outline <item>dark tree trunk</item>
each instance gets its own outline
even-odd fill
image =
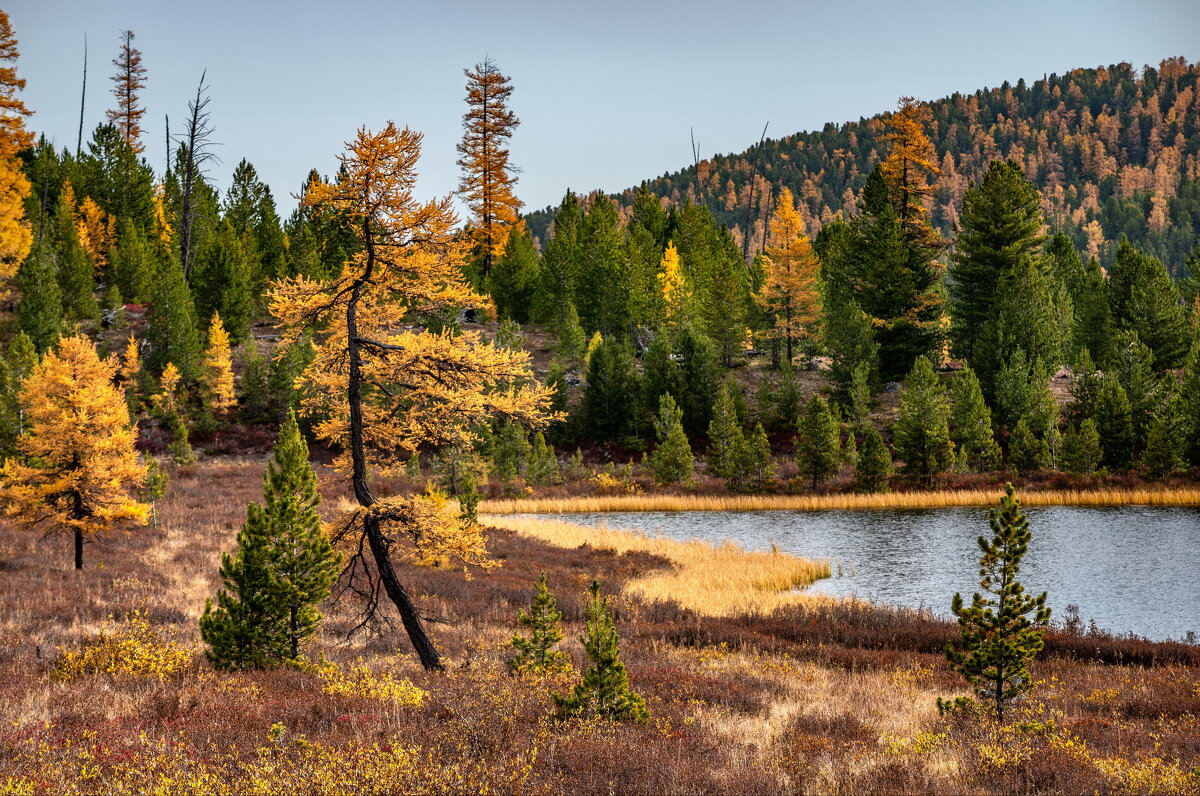
[[[84,543],[82,530],[78,528],[74,528],[74,566],[76,570],[83,570],[83,547]]]
[[[374,256],[369,223],[364,220],[364,236],[368,253],[364,274],[354,286],[347,307],[347,332],[349,367],[348,388],[350,447],[352,466],[352,487],[358,503],[367,510],[376,502],[367,485],[367,471],[363,430],[361,350],[357,332],[357,305],[361,297],[362,286],[370,281],[374,265]],[[398,609],[410,640],[424,669],[434,671],[444,670],[439,654],[426,634],[420,617],[407,592],[397,578],[389,556],[389,545],[380,528],[378,518],[367,513],[364,517],[364,527],[373,557],[386,593]]]

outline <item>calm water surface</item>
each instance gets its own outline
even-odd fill
[[[651,512],[560,515],[565,520],[582,524],[641,529],[677,539],[732,540],[749,549],[767,550],[773,541],[782,550],[809,558],[828,558],[833,565],[834,576],[811,587],[812,592],[841,596],[854,595],[880,603],[927,608],[940,615],[948,615],[952,596],[957,590],[967,599],[978,587],[978,535],[989,534],[986,508],[913,511],[747,512]],[[1055,620],[1061,620],[1068,605],[1078,606],[1080,616],[1113,633],[1132,633],[1157,640],[1184,638],[1190,631],[1200,633],[1200,581],[1197,555],[1200,550],[1200,509],[1140,507],[1094,508],[1046,507],[1026,509],[1033,536],[1020,576],[1028,592],[1047,591]]]

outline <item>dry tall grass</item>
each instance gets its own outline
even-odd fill
[[[780,552],[749,552],[729,541],[719,545],[697,540],[684,542],[651,536],[637,531],[584,526],[560,521],[507,516],[487,516],[480,519],[485,523],[539,539],[561,547],[575,548],[587,545],[623,553],[631,551],[647,553],[665,558],[673,564],[672,568],[647,571],[627,582],[624,591],[648,601],[672,601],[707,616],[734,616],[749,613],[766,613],[801,599],[795,590],[830,575],[829,561],[810,561]]]
[[[745,511],[790,510],[802,511],[920,509],[993,506],[1003,490],[995,489],[895,492],[877,494],[765,495],[736,495],[644,494],[554,498],[540,498],[482,501],[478,509],[490,515],[661,511]],[[1168,506],[1200,506],[1200,489],[1129,489],[1114,488],[1093,490],[1025,490],[1018,493],[1024,506],[1107,506],[1130,505]]]

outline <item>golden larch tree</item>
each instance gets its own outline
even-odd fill
[[[889,154],[882,164],[883,174],[888,186],[891,201],[896,210],[906,237],[911,243],[936,248],[943,245],[943,241],[930,225],[930,206],[935,190],[928,180],[940,174],[936,152],[924,128],[923,120],[929,113],[929,109],[911,97],[901,97],[896,112],[885,117],[886,130],[881,139],[889,144]]]
[[[661,260],[657,276],[662,297],[664,320],[670,323],[679,323],[687,319],[690,299],[680,257],[673,242],[669,242]]]
[[[298,381],[304,392],[302,410],[317,421],[316,435],[342,448],[335,466],[348,475],[359,508],[339,521],[335,537],[350,550],[341,586],[365,597],[364,623],[373,619],[384,594],[396,605],[413,646],[426,669],[441,669],[440,658],[392,564],[393,550],[414,562],[449,557],[465,564],[486,560],[481,529],[472,521],[455,522],[453,534],[430,519],[430,501],[419,497],[376,499],[367,479],[401,466],[412,453],[422,448],[448,449],[473,443],[477,424],[499,417],[537,428],[547,423],[550,392],[530,377],[528,354],[484,343],[476,333],[424,332],[418,322],[484,303],[462,280],[463,244],[456,238],[451,196],[420,203],[413,194],[422,135],[389,123],[379,133],[361,129],[340,158],[343,166],[335,183],[313,182],[302,199],[304,207],[331,211],[360,245],[335,279],[313,280],[303,276],[278,282],[271,292],[271,309],[283,328],[283,348],[312,333],[316,355]]]
[[[32,234],[25,216],[25,203],[30,193],[31,186],[22,169],[18,153],[32,143],[32,133],[25,129],[24,120],[31,114],[17,94],[25,88],[25,80],[17,76],[16,60],[19,56],[18,43],[13,33],[7,12],[0,10],[0,279],[11,278],[32,247]]]
[[[182,407],[181,382],[181,373],[172,361],[167,363],[160,377],[159,392],[153,396],[153,405],[155,410],[165,417],[173,417],[179,414]]]
[[[135,153],[141,153],[144,149],[141,139],[142,130],[140,124],[145,108],[140,105],[139,93],[146,85],[146,70],[142,63],[142,53],[132,43],[135,37],[133,31],[127,30],[121,34],[121,45],[117,56],[112,62],[117,71],[111,78],[114,84],[112,92],[117,101],[117,108],[106,111],[108,120],[116,125],[118,131]]]
[[[483,277],[490,276],[494,259],[501,254],[512,226],[517,223],[521,203],[516,197],[513,189],[517,179],[508,162],[509,154],[507,144],[520,120],[506,105],[513,90],[509,78],[503,75],[493,61],[486,59],[472,70],[465,70],[468,111],[463,117],[464,137],[457,149],[461,156],[457,162],[463,171],[459,189],[471,213],[471,233],[476,252],[482,264]]]
[[[228,413],[236,404],[235,387],[229,338],[218,313],[214,313],[209,326],[208,343],[204,353],[203,372],[203,385],[205,398],[214,416],[221,417]]]
[[[17,442],[26,463],[13,459],[6,461],[1,474],[6,514],[27,525],[71,533],[74,537],[75,569],[82,569],[84,541],[122,525],[147,523],[150,507],[135,498],[148,470],[135,451],[135,437],[124,395],[113,383],[118,364],[108,358],[100,359],[93,344],[84,336],[64,337],[31,373],[22,387],[20,401],[29,423],[29,432]]]
[[[792,360],[795,342],[815,338],[821,312],[821,300],[818,283],[819,261],[806,233],[803,219],[797,210],[790,190],[783,188],[769,222],[768,243],[763,256],[764,280],[756,298],[760,305],[775,317],[769,333],[770,338],[784,341],[787,360]]]
[[[76,223],[81,243],[97,270],[105,269],[116,238],[116,217],[105,213],[91,197],[86,197],[76,211]]]

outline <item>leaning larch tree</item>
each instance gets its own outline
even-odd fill
[[[303,411],[316,421],[315,433],[343,450],[336,465],[349,475],[358,509],[339,522],[337,535],[349,551],[342,582],[366,598],[363,622],[375,619],[384,594],[395,604],[410,639],[425,669],[442,669],[437,651],[424,630],[422,617],[393,569],[393,547],[411,560],[450,559],[477,564],[486,557],[481,530],[420,497],[377,499],[371,492],[368,476],[386,473],[415,452],[471,443],[477,425],[496,416],[539,428],[549,420],[549,391],[530,378],[527,354],[482,343],[477,333],[423,330],[421,322],[485,302],[464,283],[461,268],[466,244],[455,233],[456,219],[449,196],[420,204],[413,196],[421,134],[389,124],[379,133],[361,129],[341,159],[343,166],[335,183],[312,183],[302,201],[305,206],[333,210],[360,244],[336,278],[316,281],[301,277],[278,282],[271,294],[272,313],[282,321],[284,347],[311,332],[317,354],[298,382],[304,393]]]

